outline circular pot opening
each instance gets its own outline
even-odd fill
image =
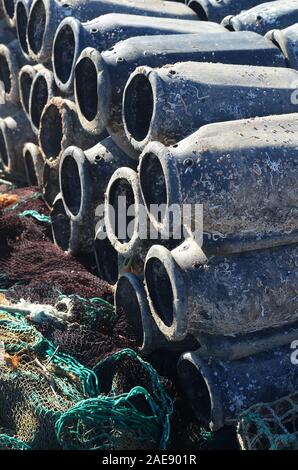
[[[102,279],[109,283],[113,285],[117,282],[119,272],[118,269],[118,253],[111,244],[107,237],[103,240],[96,238],[94,246],[95,252],[96,262],[99,275]]]
[[[134,139],[139,142],[143,141],[146,137],[149,131],[154,107],[153,90],[149,79],[144,74],[137,74],[130,81],[125,91],[124,100],[124,118],[127,130]]]
[[[28,25],[28,39],[29,45],[32,51],[36,54],[38,54],[42,48],[45,31],[46,19],[46,10],[44,5],[43,0],[38,0],[34,5],[30,13]]]
[[[47,159],[53,160],[57,159],[62,149],[63,129],[62,119],[62,115],[59,109],[54,104],[50,104],[46,109],[45,113],[42,116],[40,127],[40,144],[43,151]]]
[[[55,240],[57,244],[63,251],[67,251],[69,247],[69,243],[71,234],[70,220],[65,211],[64,206],[62,200],[58,199],[60,200],[56,201],[53,207],[51,215],[52,229]]]
[[[211,400],[208,388],[206,383],[203,377],[200,372],[193,363],[186,359],[182,359],[178,364],[178,369],[179,375],[191,405],[198,419],[206,426],[208,426],[211,420],[211,416],[212,408]]]
[[[174,305],[173,307],[174,296],[170,278],[162,262],[157,258],[150,258],[146,264],[145,269],[145,279],[149,295],[156,313],[167,327],[172,326],[174,315]]]
[[[31,118],[34,125],[39,130],[41,116],[44,108],[48,101],[49,96],[48,89],[47,81],[43,76],[39,76],[35,81],[33,86],[31,104]]]
[[[75,82],[77,102],[79,106],[80,110],[82,114],[86,120],[91,121],[96,117],[97,111],[97,105],[98,101],[97,92],[97,71],[95,66],[93,62],[88,58],[82,58],[77,64],[75,68]]]
[[[167,205],[168,204],[166,180],[162,166],[158,157],[154,153],[149,153],[144,155],[141,162],[139,175],[140,179],[140,185],[146,207],[149,213],[154,212],[154,216],[158,217],[158,222],[162,222],[164,218]]]
[[[71,213],[75,216],[79,213],[81,205],[82,190],[81,186],[81,182],[78,164],[74,158],[69,154],[63,161],[62,166],[60,170],[61,180],[61,189],[64,201],[64,202]]]
[[[55,73],[58,78],[62,83],[66,83],[70,78],[73,66],[74,66],[75,52],[75,37],[72,29],[69,25],[65,25],[59,32],[55,40],[54,47],[53,56]]]
[[[113,231],[118,240],[122,243],[127,243],[131,240],[135,226],[134,222],[135,220],[135,211],[133,206],[135,203],[134,193],[131,185],[127,179],[123,178],[119,178],[113,182],[109,190],[108,201],[110,207],[110,211],[114,211],[114,217],[110,217],[111,222],[115,221]],[[130,230],[132,226],[133,230]]]
[[[129,280],[129,279],[122,275],[118,281],[115,295],[117,310],[120,309],[121,312],[125,317],[131,330],[132,335],[136,340],[138,348],[142,346],[144,340],[142,319],[140,305],[136,293],[135,289]]]
[[[0,129],[0,157],[2,161],[5,166],[8,166],[9,162],[9,159],[7,150],[6,143],[3,133],[2,129]]]
[[[192,1],[191,1],[187,4],[197,15],[200,21],[208,21],[207,13],[206,12],[203,8],[202,5],[195,0],[194,0]]]
[[[28,149],[25,153],[25,163],[27,172],[27,176],[29,181],[29,184],[32,186],[38,186],[38,182],[36,174],[35,169],[33,158],[31,153]]]
[[[15,1],[13,0],[4,0],[3,3],[5,10],[10,19],[13,19],[15,10]]]
[[[20,45],[24,53],[28,54],[28,45],[26,39],[27,29],[28,17],[26,9],[23,3],[18,3],[16,11],[16,20],[18,35]]]
[[[29,73],[25,72],[23,72],[20,77],[20,92],[23,105],[27,113],[29,113],[29,103],[30,93],[32,82],[32,78]]]
[[[7,59],[4,55],[0,55],[0,81],[2,81],[4,85],[4,89],[6,94],[10,93],[11,89],[11,81],[10,70],[9,65]]]

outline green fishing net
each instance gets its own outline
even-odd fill
[[[263,403],[254,405],[244,413],[240,418],[237,430],[238,440],[243,450],[281,450],[298,449],[298,393],[296,393],[267,404]]]
[[[138,356],[136,352],[129,349],[124,349],[105,358],[96,365],[94,370],[99,378],[99,384],[101,391],[107,392],[98,397],[79,403],[64,413],[58,420],[56,424],[57,435],[64,446],[69,449],[87,449],[91,448],[99,450],[106,449],[155,449],[158,441],[158,448],[165,449],[169,438],[170,428],[169,422],[172,411],[172,403],[164,390],[157,373],[151,365]],[[128,391],[123,391],[125,384],[118,372],[126,370],[128,359],[132,368],[140,367],[140,374],[145,371],[147,387],[150,391],[141,386],[128,387]]]
[[[48,449],[135,449],[165,448],[169,437],[169,421],[172,410],[172,403],[162,387],[157,372],[133,351],[126,349],[111,355],[99,362],[93,370],[86,367],[69,355],[61,353],[55,345],[47,339],[20,313],[1,310],[0,315],[0,430],[10,430],[6,434],[2,432],[0,443],[1,448],[17,448]],[[119,381],[119,372],[130,360],[133,367],[138,366],[140,373],[140,384],[129,385]],[[146,379],[147,387],[142,386],[142,374]]]

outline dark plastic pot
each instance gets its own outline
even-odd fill
[[[170,18],[153,18],[144,16],[130,15],[112,13],[112,14],[101,16],[86,23],[81,23],[78,19],[72,18],[67,18],[61,23],[57,29],[53,45],[53,69],[58,87],[64,92],[71,93],[73,88],[74,70],[75,64],[82,50],[87,47],[93,47],[99,52],[109,49],[118,42],[131,37],[141,36],[148,35],[146,36],[173,34],[225,31],[223,27],[215,23],[182,20]]]
[[[209,254],[230,253],[264,248],[298,242],[297,216],[298,212],[298,171],[297,156],[298,114],[274,116],[207,125],[187,138],[168,148],[156,141],[147,146],[140,159],[139,174],[141,191],[152,224],[161,234],[174,233],[173,206],[178,205],[182,211],[183,205],[203,204],[204,249]],[[161,220],[157,220],[153,212],[153,204],[164,205],[165,209]],[[195,232],[193,225],[197,220],[193,217],[182,219],[197,238],[200,234]]]
[[[297,112],[297,105],[291,98],[296,91],[298,75],[297,71],[283,68],[259,67],[238,65],[186,62],[155,69],[148,67],[139,67],[130,77],[126,85],[123,100],[123,120],[128,141],[138,150],[142,150],[149,141],[156,140],[169,145],[174,144],[183,138],[191,134],[204,125],[210,123],[236,120],[250,117]]]
[[[242,32],[232,35],[227,32],[216,31],[197,34],[192,34],[191,42],[188,34],[148,37],[146,36],[128,39],[117,44],[109,51],[105,51],[101,54],[92,48],[85,49],[81,55],[75,68],[75,95],[80,119],[83,126],[90,132],[99,132],[106,127],[118,145],[133,156],[138,157],[138,153],[132,147],[126,139],[122,119],[122,101],[125,85],[130,75],[137,66],[144,65],[155,67],[167,64],[192,60],[199,62],[212,62],[231,63],[282,67],[286,65],[282,54],[277,47],[256,33]],[[85,89],[88,76],[89,88]]]
[[[264,3],[264,0],[186,0],[186,4],[197,13],[199,19],[212,21],[219,22],[227,15],[235,14],[239,13],[244,10],[247,10],[257,5]]]
[[[294,301],[298,285],[297,273],[295,267],[298,255],[298,245],[293,245],[226,256],[210,257],[208,261],[203,252],[194,241],[186,240],[183,244],[171,252],[164,247],[156,245],[148,251],[145,267],[145,283],[151,311],[158,327],[169,341],[181,341],[189,334],[199,339],[199,335],[227,336],[244,335],[258,332],[271,328],[277,328],[297,323],[297,303]]]
[[[196,21],[197,17],[193,11],[184,5],[155,0],[147,1],[138,0],[71,0],[66,3],[49,0],[35,0],[32,5],[28,23],[28,39],[30,56],[35,60],[41,62],[47,62],[51,57],[52,48],[55,32],[60,23],[65,17],[72,16],[83,22],[85,22],[106,14],[113,13],[120,13],[144,16],[165,17],[180,19],[192,19]]]
[[[60,187],[66,211],[70,218],[77,223],[80,242],[78,244],[78,249],[85,251],[92,251],[94,243],[94,233],[99,214],[96,217],[95,212],[98,206],[104,203],[104,197],[108,182],[114,170],[123,164],[135,164],[135,162],[125,155],[117,146],[110,137],[108,137],[93,147],[84,151],[77,147],[72,146],[67,148],[63,154],[60,163],[59,173]],[[103,217],[103,205],[101,214]]]
[[[298,23],[285,29],[281,30],[274,29],[266,34],[266,38],[272,41],[272,43],[278,46],[284,55],[287,65],[292,68],[298,70]]]
[[[198,419],[214,431],[220,429],[224,424],[235,425],[240,414],[256,403],[268,403],[293,393],[297,390],[298,382],[298,374],[297,365],[292,364],[290,358],[291,350],[289,345],[262,353],[252,357],[248,357],[237,361],[225,362],[212,359],[200,354],[200,351],[183,353],[178,364],[178,371],[182,386]]]
[[[272,26],[277,29],[282,29],[292,25],[298,22],[298,2],[295,0],[279,0],[277,1],[265,2],[235,16],[231,15],[223,19],[222,23],[229,31],[236,31],[247,30],[256,32],[263,35],[272,29]]]

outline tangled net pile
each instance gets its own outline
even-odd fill
[[[171,400],[164,391],[156,371],[132,350],[124,349],[100,361],[93,370],[85,367],[69,355],[62,353],[19,313],[12,313],[2,310],[0,314],[0,340],[2,347],[0,354],[0,448],[63,449],[110,449],[165,448],[169,435],[169,421],[172,410]],[[150,385],[149,390],[139,385],[132,387],[128,380],[121,380],[121,370],[125,369],[124,364],[128,360],[146,376],[146,383]]]
[[[242,415],[237,428],[238,438],[242,449],[247,450],[281,450],[298,449],[298,392],[283,398],[269,404],[258,404],[253,406]]]
[[[157,372],[134,351],[135,342],[125,318],[116,312],[111,302],[113,292],[109,285],[86,270],[83,265],[52,244],[48,210],[36,188],[9,191],[0,195],[0,407],[0,449],[144,449],[165,448],[169,438],[172,403],[159,379]]]

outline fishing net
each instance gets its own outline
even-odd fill
[[[91,314],[86,302],[79,314],[81,318],[80,322],[75,322],[71,323],[64,329],[53,328],[51,325],[44,326],[43,332],[45,336],[58,345],[63,352],[72,354],[81,362],[88,367],[92,367],[108,354],[115,352],[123,348],[128,348],[137,349],[136,337],[126,335],[129,328],[126,318],[119,311],[116,317],[114,309],[109,317],[107,312],[111,312],[111,306],[102,305],[95,315],[93,304]],[[78,305],[74,304],[74,314]],[[97,327],[93,327],[94,323]]]
[[[23,298],[36,302],[55,302],[57,297],[57,291],[62,292],[67,295],[75,293],[85,298],[98,297],[111,301],[112,297],[111,287],[107,283],[90,273],[81,263],[52,243],[50,225],[49,210],[37,188],[27,188],[23,189],[12,189],[8,194],[17,198],[17,202],[0,211],[0,288],[16,287],[13,294],[15,300]]]
[[[35,241],[42,241],[49,240],[50,234],[50,229],[49,225],[41,221],[41,219],[46,220],[49,214],[48,209],[42,199],[40,193],[28,188],[20,190],[12,190],[6,193],[0,194],[0,269],[2,281],[5,276],[4,266],[2,266],[2,261],[8,258],[18,244],[26,241],[30,242]],[[39,217],[40,221],[28,214],[33,214]]]
[[[54,426],[58,417],[78,401],[82,400],[87,393],[93,396],[97,393],[97,380],[94,374],[86,369],[69,356],[59,353],[55,354],[55,348],[51,343],[44,340],[43,336],[20,315],[3,312],[0,316],[0,338],[3,343],[3,353],[0,365],[0,427],[12,430],[15,437],[33,448],[52,449],[60,447],[55,434]]]
[[[84,366],[69,355],[63,353],[20,314],[1,310],[0,315],[0,343],[2,347],[0,354],[0,446],[6,448],[20,448],[24,443],[24,448],[41,449],[110,449],[165,448],[169,434],[169,419],[172,409],[171,401],[164,390],[157,373],[152,366],[141,359],[134,351],[127,349],[107,357],[92,370]],[[126,366],[125,360],[134,365],[137,371],[127,382],[118,379]]]
[[[172,411],[172,402],[164,390],[157,373],[150,364],[146,362],[132,350],[125,349],[107,357],[95,366],[94,370],[99,378],[100,388],[103,395],[97,398],[86,400],[83,405],[79,403],[61,416],[56,425],[57,434],[63,445],[70,449],[78,448],[78,442],[81,449],[108,449],[120,450],[125,449],[153,449],[157,447],[165,449],[169,438],[170,426],[169,422]]]
[[[298,449],[298,419],[297,415],[298,409],[298,393],[295,393],[271,403],[267,404],[263,403],[255,405],[249,409],[241,416],[237,429],[238,440],[243,450],[281,450]]]

